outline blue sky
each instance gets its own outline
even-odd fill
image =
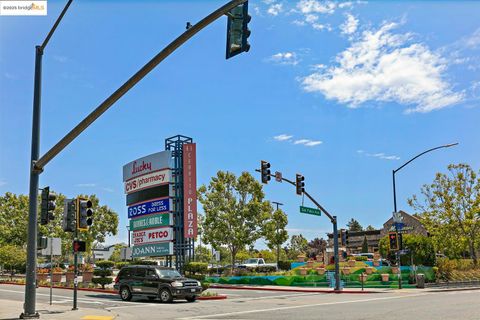
[[[480,2],[441,1],[354,1],[350,2],[308,1],[250,1],[251,51],[225,61],[226,18],[219,19],[174,53],[119,101],[47,166],[39,182],[69,196],[96,193],[103,203],[118,211],[120,218],[120,235],[108,242],[126,241],[127,216],[122,181],[122,166],[129,161],[164,149],[164,138],[178,134],[190,136],[197,142],[198,164],[198,185],[206,183],[219,170],[254,172],[262,159],[270,161],[273,169],[293,179],[296,172],[304,174],[307,190],[333,214],[337,216],[342,227],[352,216],[365,225],[380,227],[392,213],[391,170],[425,149],[457,141],[460,146],[429,153],[397,174],[398,208],[411,212],[405,200],[451,163],[467,162],[476,170],[480,169],[478,128],[480,88],[480,23],[476,12],[480,12]],[[74,1],[44,54],[41,141],[42,154],[167,44],[183,32],[187,21],[194,23],[224,3],[220,1]],[[41,43],[65,3],[49,0],[48,15],[43,17],[0,17],[0,192],[27,193],[31,135],[34,59],[34,46]],[[300,214],[297,207],[303,202],[291,186],[272,181],[265,189],[267,199],[284,203],[283,209],[288,213],[290,234],[302,233],[308,238],[325,235],[332,227],[326,218]]]

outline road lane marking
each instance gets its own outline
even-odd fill
[[[296,309],[312,307],[342,304],[354,303],[375,301],[384,300],[388,300],[404,298],[419,296],[429,295],[429,293],[420,293],[416,294],[401,296],[384,297],[365,299],[344,301],[328,302],[314,304],[302,305],[298,306],[294,306],[278,307],[265,309],[249,310],[240,311],[218,314],[212,314],[200,316],[194,316],[190,317],[178,318],[176,319],[183,320],[188,320],[203,319],[223,317],[235,315],[239,315],[255,313],[268,312],[275,312],[283,310]]]

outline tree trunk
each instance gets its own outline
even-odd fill
[[[277,267],[277,271],[278,269],[279,260],[280,250],[280,245],[277,245],[276,259]]]
[[[474,265],[477,266],[477,265],[478,264],[477,257],[475,249],[474,241],[472,238],[469,242],[469,247],[470,255],[473,260]]]

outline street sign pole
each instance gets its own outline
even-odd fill
[[[76,245],[77,247],[76,242],[78,239],[78,230],[77,226],[75,226],[74,239],[73,243],[74,259],[74,280],[73,301],[73,305],[72,310],[78,310],[77,305],[77,295],[78,275],[78,255]]]

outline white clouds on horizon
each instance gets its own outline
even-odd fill
[[[395,155],[387,155],[384,153],[370,153],[366,152],[363,150],[357,150],[357,153],[368,157],[372,157],[384,160],[400,160],[400,157],[399,157]]]
[[[293,135],[283,134],[279,134],[281,135],[274,136],[273,139],[277,141],[285,142],[293,142],[294,145],[303,145],[307,147],[311,147],[319,145],[323,143],[323,142],[319,140],[301,139],[293,140]]]
[[[79,183],[81,184],[77,184],[74,186],[79,187],[96,187],[96,184],[94,183]]]
[[[293,52],[280,52],[273,55],[266,60],[280,65],[293,65],[293,66],[297,65],[300,61],[298,57],[297,53]]]
[[[283,4],[281,3],[274,3],[270,5],[267,10],[267,13],[273,16],[277,16],[279,14],[283,11]]]
[[[446,60],[421,43],[411,43],[411,34],[395,34],[391,31],[397,27],[397,23],[385,23],[377,30],[365,30],[360,37],[352,41],[351,46],[336,56],[336,64],[323,71],[316,71],[301,80],[302,87],[307,92],[320,92],[328,99],[333,100],[346,104],[353,109],[368,101],[387,102],[394,102],[404,105],[415,105],[407,109],[405,113],[418,112],[424,113],[447,107],[462,101],[463,93],[453,92],[450,84],[446,81],[444,72],[447,67]]]

